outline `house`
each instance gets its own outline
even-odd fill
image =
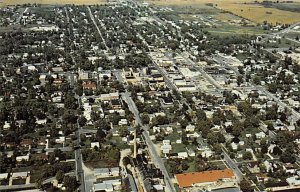
[[[178,156],[178,158],[184,159],[188,158],[188,153],[186,152],[179,152],[177,156]]]
[[[3,130],[7,130],[10,129],[11,125],[11,124],[6,121],[5,122],[3,126]]]
[[[23,139],[20,143],[21,146],[24,147],[28,147],[32,145],[33,141],[30,139]]]
[[[118,125],[122,126],[123,125],[127,125],[128,123],[127,119],[121,119],[118,123]]]
[[[170,140],[163,140],[163,145],[161,147],[162,152],[165,154],[171,153],[169,152],[172,150],[172,146],[170,144]]]
[[[119,176],[120,171],[119,167],[112,167],[114,168],[110,168],[110,172],[113,177]]]
[[[88,72],[80,71],[79,74],[79,79],[82,80],[88,80],[89,78],[89,73]]]
[[[188,155],[191,157],[195,157],[196,155],[195,151],[192,149],[187,149]]]
[[[24,160],[24,161],[28,161],[29,159],[29,154],[28,154],[24,156],[17,156],[16,159],[17,162],[20,162]]]
[[[32,154],[32,159],[39,161],[48,161],[48,155],[47,155],[44,153],[40,153],[36,154]]]
[[[186,131],[189,132],[194,132],[195,130],[195,125],[192,125],[190,124],[186,126]]]
[[[169,97],[163,97],[162,100],[164,105],[172,105],[173,103],[173,99]]]
[[[119,93],[118,92],[114,92],[114,93],[105,94],[101,94],[99,99],[102,101],[109,101],[117,99],[119,99]]]
[[[45,138],[41,138],[37,141],[37,145],[42,146],[48,145],[47,144],[47,140]]]
[[[115,100],[111,100],[111,104],[113,109],[120,109],[122,107],[121,103],[119,99],[113,99]]]
[[[286,173],[295,174],[297,170],[294,166],[294,165],[290,163],[286,163],[283,165],[283,169],[284,169]]]
[[[61,136],[57,139],[55,139],[55,142],[59,144],[63,144],[65,141],[65,137],[63,136]]]
[[[286,179],[287,183],[291,186],[300,186],[300,177],[298,176],[292,176],[294,177],[290,177]]]
[[[195,172],[180,174],[176,174],[175,177],[180,188],[180,189],[184,190],[188,190],[190,188],[196,189],[197,188],[210,188],[211,190],[221,188],[235,187],[237,184],[233,171],[230,169],[225,169],[223,170],[216,170],[199,172]]]
[[[97,84],[95,82],[89,81],[85,81],[82,83],[82,87],[83,89],[92,90],[96,90],[97,88]]]
[[[161,130],[160,127],[156,126],[153,126],[153,132],[156,133],[160,133]]]
[[[28,172],[14,172],[16,173],[12,173],[11,178],[14,179],[19,179],[19,178],[23,179],[27,178],[28,174],[30,173]]]
[[[3,180],[7,179],[9,174],[7,173],[0,173],[0,181]]]
[[[266,137],[266,134],[264,132],[260,132],[255,134],[257,139],[261,139]]]
[[[47,119],[37,119],[36,122],[38,125],[45,125],[47,123]],[[52,97],[52,100],[54,103],[53,99]]]
[[[99,148],[100,146],[99,142],[91,142],[91,147],[93,150],[96,146],[97,147]]]

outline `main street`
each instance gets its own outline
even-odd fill
[[[75,157],[76,173],[76,177],[80,184],[79,188],[80,192],[85,192],[85,180],[83,168],[83,162],[80,145],[81,141],[80,139],[81,131],[80,133],[81,128],[77,120],[77,128],[76,133],[75,133],[77,138],[75,148]],[[79,107],[80,109],[81,103],[80,97],[77,97]]]
[[[148,127],[144,126],[141,120],[139,112],[137,108],[128,91],[126,90],[127,91],[123,94],[122,95],[126,100],[129,108],[133,113],[137,122],[138,126],[139,124],[143,130],[144,130],[142,134],[143,134],[145,141],[148,147],[148,149],[152,158],[153,163],[161,170],[163,175],[164,175],[164,178],[166,186],[166,191],[169,192],[176,191],[173,183],[165,167],[164,163],[157,153],[157,152],[151,139],[150,138],[148,130]]]
[[[231,168],[234,173],[236,177],[238,182],[240,182],[243,178],[244,177],[243,174],[239,168],[237,163],[232,160],[224,148],[222,148],[224,159],[229,167]]]
[[[127,103],[130,111],[134,114],[136,122],[142,128],[143,132],[144,139],[150,153],[153,162],[162,172],[163,173],[166,186],[166,190],[167,192],[171,192],[176,191],[173,183],[165,167],[164,163],[157,153],[157,152],[151,139],[150,138],[148,131],[148,127],[144,126],[140,117],[140,114],[137,108],[135,103],[132,99],[129,92],[125,88],[125,93],[121,93],[123,98]],[[124,84],[124,80],[120,73],[121,72],[115,72],[114,74],[119,82],[120,82]]]

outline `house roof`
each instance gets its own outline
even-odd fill
[[[230,169],[226,169],[224,170],[216,170],[210,171],[196,172],[181,174],[176,174],[175,176],[178,182],[180,188],[190,187],[191,186],[196,183],[203,183],[210,182],[214,182],[220,179],[228,178],[232,178],[234,175],[233,171]]]
[[[23,139],[20,144],[23,145],[32,145],[32,140],[30,139]]]

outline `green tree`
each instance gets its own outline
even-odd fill
[[[246,160],[251,160],[252,158],[252,153],[248,151],[243,154],[243,159]]]
[[[59,170],[56,174],[56,176],[55,176],[58,182],[61,183],[63,181],[64,177],[64,172],[61,170]]]
[[[66,191],[68,191],[72,192],[76,190],[78,186],[78,184],[76,178],[77,177],[72,176],[68,176],[68,175],[64,177],[63,182],[64,186],[66,187]]]
[[[82,127],[83,126],[87,123],[87,119],[83,116],[81,116],[78,120],[78,124]]]
[[[244,179],[240,182],[240,187],[242,191],[243,192],[253,192],[254,191],[253,188],[249,182]]]

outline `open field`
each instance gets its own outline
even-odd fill
[[[29,3],[46,4],[78,4],[76,5],[84,4],[91,5],[96,4],[100,4],[106,2],[105,0],[4,0],[3,3],[3,5],[7,5],[24,4]],[[1,7],[1,3],[0,5]]]
[[[276,24],[277,23],[292,24],[300,21],[300,13],[293,12],[281,10],[274,8],[268,8],[258,5],[254,4],[232,3],[221,3],[217,5],[220,8],[242,17],[250,20],[257,23],[263,23],[264,21],[268,21],[268,23]]]
[[[253,2],[252,0],[213,0],[215,1],[209,0],[148,0],[148,2],[153,3],[157,5],[164,6],[174,5],[181,6],[193,6],[197,4],[202,4],[209,3],[213,2],[216,7],[223,10],[227,11],[252,21],[256,23],[262,23],[265,21],[267,21],[274,24],[279,23],[289,24],[294,23],[300,21],[300,12],[293,12],[284,10],[280,10],[275,8],[268,8],[255,4],[249,4]],[[296,0],[293,2],[300,2],[300,0]]]

